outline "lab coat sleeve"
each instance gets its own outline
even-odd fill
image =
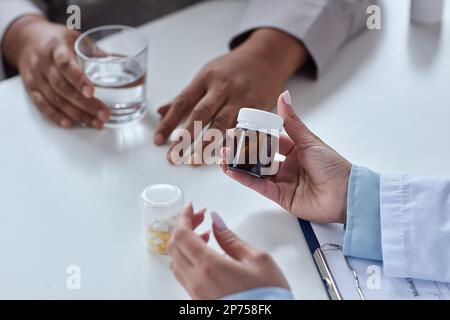
[[[352,165],[348,186],[347,199],[347,219],[344,237],[343,255],[382,261],[382,253],[380,213],[380,175],[366,168],[354,165]]]
[[[340,47],[352,36],[365,29],[367,16],[367,9],[369,5],[376,3],[376,0],[259,0],[250,0],[246,11],[234,37],[231,41],[230,47],[234,48],[244,41],[254,29],[267,27],[278,29],[287,33],[301,41],[309,53],[316,76],[320,74],[337,52]]]
[[[294,298],[290,290],[284,288],[272,287],[265,287],[261,288],[257,288],[236,293],[223,297],[222,300],[290,300],[294,299]]]
[[[405,176],[407,175],[380,175],[368,169],[353,165],[349,180],[347,202],[347,221],[344,239],[344,255],[383,261],[384,274],[388,276],[450,282],[450,179],[439,179]]]
[[[385,274],[389,276],[450,282],[450,179],[439,179],[415,177],[403,175],[394,175],[392,176],[381,176],[380,183],[380,203],[381,233],[384,269]]]
[[[9,26],[17,19],[22,16],[29,14],[42,15],[42,11],[34,4],[29,0],[1,0],[0,3],[0,81],[6,77],[4,67],[4,63],[2,53],[1,51],[3,40],[4,35]]]

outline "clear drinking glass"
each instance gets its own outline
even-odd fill
[[[110,108],[111,116],[106,126],[114,126],[140,119],[144,115],[146,108],[146,94],[147,42],[145,38],[140,35],[136,29],[126,26],[113,25],[94,28],[80,35],[75,44],[75,51],[82,68],[89,79],[95,84],[95,97],[106,104]]]

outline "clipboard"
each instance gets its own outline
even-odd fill
[[[357,300],[378,300],[382,299],[403,300],[450,300],[450,283],[446,283],[406,278],[394,278],[383,275],[383,271],[382,262],[356,258],[345,257],[342,252],[342,246],[341,246],[344,230],[342,225],[334,224],[314,224],[298,218],[299,225],[301,229],[322,280],[324,288],[331,300],[344,300],[348,299]],[[368,284],[371,274],[367,274],[368,267],[376,267],[380,272],[379,276],[382,286],[375,289],[368,287]]]
[[[325,289],[330,299],[335,300],[343,300],[343,297],[341,293],[328,263],[324,250],[331,248],[342,251],[342,247],[339,245],[328,243],[321,246],[315,234],[310,222],[298,218],[299,225],[303,232],[306,241],[315,263],[317,269],[321,277]],[[352,272],[355,279],[355,285],[361,300],[366,300],[361,290],[359,283],[359,278],[357,273],[351,266],[347,259],[344,257],[351,272]]]

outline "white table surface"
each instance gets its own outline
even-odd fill
[[[231,181],[214,166],[197,169],[171,166],[166,161],[167,147],[155,147],[152,142],[152,135],[157,123],[156,107],[174,96],[206,61],[227,51],[227,43],[240,19],[245,3],[237,1],[217,1],[196,6],[146,25],[140,28],[150,39],[149,76],[150,115],[138,125],[117,130],[108,129],[101,131],[83,128],[64,130],[46,121],[27,98],[19,77],[0,83],[1,110],[0,125],[0,298],[57,298],[66,299],[99,298],[176,299],[189,297],[170,273],[167,259],[147,254],[144,245],[140,213],[137,200],[140,192],[147,185],[158,182],[170,182],[179,185],[197,208],[205,206],[221,213],[230,227],[250,243],[271,253],[286,275],[297,298],[317,299],[326,298],[312,259],[295,219],[269,201]],[[289,85],[297,111],[312,130],[354,163],[362,164],[382,172],[398,172],[436,176],[450,176],[450,104],[448,98],[450,86],[450,6],[446,7],[445,20],[440,30],[410,26],[408,0],[384,1],[383,30],[367,32],[358,37],[342,50],[320,80],[315,82],[299,77],[293,78]],[[81,290],[69,290],[66,286],[68,265],[78,265],[81,269]]]

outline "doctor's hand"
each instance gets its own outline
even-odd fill
[[[219,129],[223,134],[226,129],[232,127],[241,107],[258,107],[269,111],[276,102],[277,95],[284,87],[289,78],[306,60],[308,56],[306,50],[299,41],[280,31],[272,29],[258,29],[245,42],[230,52],[215,59],[206,64],[194,78],[190,84],[173,100],[159,109],[162,118],[154,136],[154,141],[158,146],[165,143],[175,128],[186,118],[185,128],[189,130],[194,141],[194,121],[201,121],[203,128],[210,122],[210,128]],[[178,141],[174,141],[169,149],[168,156],[169,161],[174,162],[170,155],[171,151]],[[208,145],[204,143],[203,148]]]
[[[288,90],[278,98],[278,113],[284,120],[284,128],[289,136],[280,136],[280,153],[287,157],[280,165],[278,173],[274,177],[259,178],[240,172],[229,170],[226,165],[226,159],[230,156],[231,150],[222,149],[224,158],[221,163],[222,170],[233,179],[254,190],[277,203],[282,207],[296,216],[305,220],[322,223],[332,222],[345,223],[346,219],[347,197],[347,188],[351,167],[351,163],[341,156],[312,133],[297,116],[292,108],[290,95]]]
[[[243,241],[227,228],[220,216],[216,213],[212,213],[214,235],[219,245],[225,252],[226,256],[220,254],[206,245],[209,238],[209,232],[198,235],[194,232],[195,228],[203,222],[205,209],[195,214],[192,205],[187,205],[178,217],[177,224],[169,246],[169,254],[171,258],[171,269],[177,279],[194,299],[218,299],[228,295],[246,290],[262,287],[274,287],[289,288],[288,284],[280,270],[269,255],[252,247]]]
[[[48,22],[45,18],[36,16],[24,16],[13,23],[8,29],[3,40],[3,52],[7,62],[12,66],[18,69],[27,91],[35,104],[42,113],[52,121],[64,128],[68,128],[76,124],[83,124],[100,129],[109,117],[109,110],[103,103],[93,97],[94,87],[91,81],[87,78],[77,62],[74,50],[74,43],[79,34],[61,25]]]

